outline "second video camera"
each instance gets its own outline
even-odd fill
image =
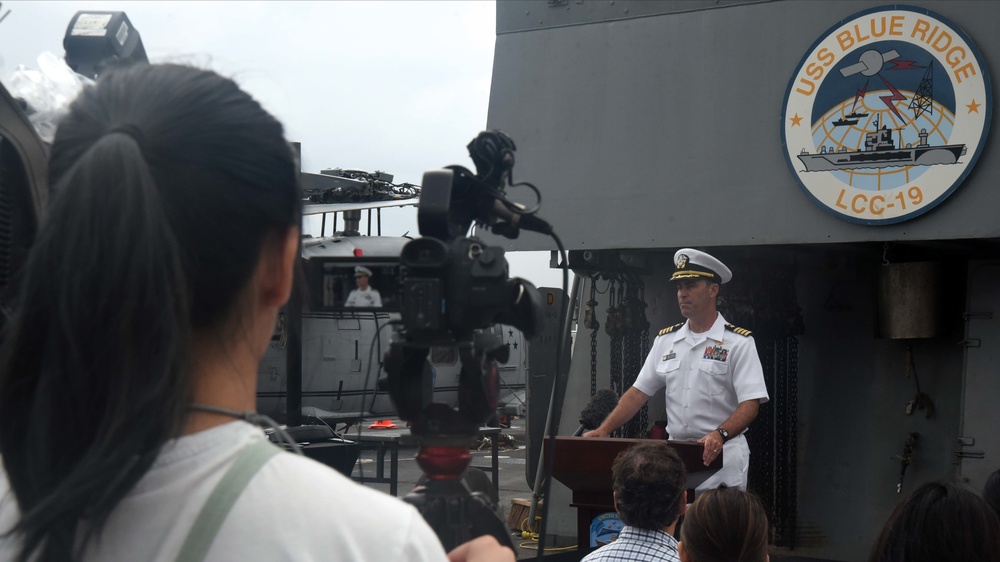
[[[402,419],[413,422],[413,434],[424,439],[445,435],[470,435],[495,412],[496,390],[492,375],[496,361],[505,362],[506,349],[498,339],[483,335],[480,331],[497,323],[512,325],[531,338],[540,322],[542,311],[539,294],[530,282],[510,276],[503,249],[465,235],[473,223],[514,239],[521,228],[543,231],[548,225],[506,198],[505,187],[510,182],[515,146],[511,139],[499,131],[484,131],[467,146],[476,166],[476,174],[458,165],[425,173],[417,216],[422,237],[405,244],[400,257],[402,318],[403,328],[391,345],[386,357],[389,391]],[[423,403],[426,370],[422,368],[431,347],[457,346],[462,363],[457,412]]]

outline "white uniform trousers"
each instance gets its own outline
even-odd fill
[[[723,446],[723,467],[716,472],[708,471],[709,470],[689,473],[687,487],[695,489],[696,495],[706,490],[717,488],[721,484],[725,484],[729,487],[737,487],[745,491],[747,486],[749,459],[749,448],[745,436],[741,434],[728,440]]]

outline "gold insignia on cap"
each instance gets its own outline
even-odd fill
[[[688,263],[689,259],[686,254],[681,254],[677,256],[676,265],[677,269],[684,269]]]

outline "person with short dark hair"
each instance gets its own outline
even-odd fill
[[[995,471],[988,477],[983,490],[982,497],[1000,517],[1000,469]]]
[[[678,561],[677,542],[672,536],[679,518],[684,512],[686,501],[686,476],[684,464],[675,451],[664,442],[652,441],[638,444],[620,453],[613,464],[613,486],[615,507],[619,517],[625,525],[615,541],[596,550],[583,559],[584,562],[646,561]]]
[[[289,298],[299,251],[302,195],[297,182],[297,165],[280,123],[232,81],[211,72],[178,65],[139,65],[111,72],[80,94],[59,126],[50,155],[49,172],[54,198],[25,266],[16,310],[7,324],[0,359],[0,560],[43,562],[118,560],[445,560],[442,545],[416,509],[384,493],[358,485],[325,465],[276,448],[254,423],[258,366],[271,338],[279,310]],[[450,560],[513,559],[491,536],[465,544]]]
[[[765,562],[769,561],[768,548],[768,523],[766,511],[757,497],[738,488],[724,486],[701,493],[687,509],[681,531],[679,554],[681,562]]]
[[[951,561],[974,562],[1000,562],[1000,520],[987,502],[972,492],[950,483],[931,482],[922,485],[898,503],[884,525],[871,551],[868,562],[932,562]]]

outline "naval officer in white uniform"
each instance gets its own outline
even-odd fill
[[[367,307],[378,308],[382,307],[382,303],[379,291],[371,287],[369,283],[372,272],[369,268],[362,266],[356,266],[354,275],[357,287],[350,292],[344,306],[347,307]]]
[[[763,371],[751,332],[728,323],[715,307],[720,285],[732,280],[732,273],[721,261],[702,251],[686,248],[675,253],[676,270],[669,280],[676,283],[679,308],[686,322],[661,330],[634,384],[621,398],[617,407],[596,430],[585,433],[584,437],[605,437],[633,417],[656,391],[664,389],[670,439],[698,441],[703,444],[703,462],[707,467],[724,449],[723,468],[715,473],[689,474],[689,486],[694,485],[698,491],[714,488],[722,484],[746,489],[749,458],[749,450],[744,433],[757,414],[759,405],[769,400],[763,377]]]

